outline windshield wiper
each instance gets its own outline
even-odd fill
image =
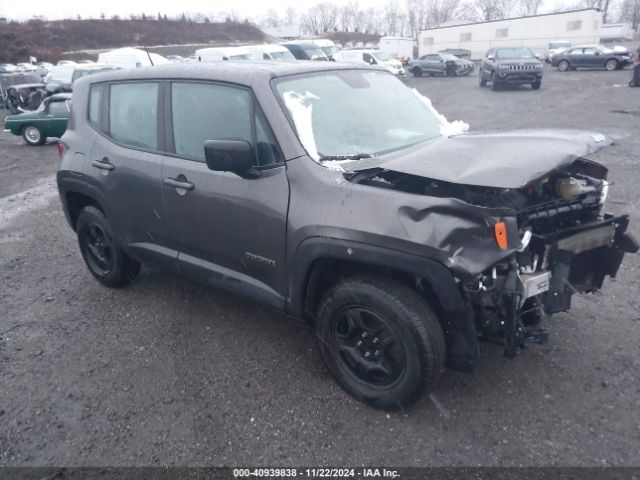
[[[367,153],[357,153],[359,154],[347,155],[320,155],[320,161],[344,160],[358,160],[372,157],[372,155]]]

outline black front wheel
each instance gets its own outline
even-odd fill
[[[127,256],[117,244],[111,224],[100,210],[92,206],[87,206],[81,211],[77,221],[76,228],[79,245],[84,261],[92,275],[102,284],[109,287],[119,287],[132,282],[140,271],[140,264]]]
[[[480,69],[479,72],[479,86],[481,87],[485,87],[487,84],[487,80],[485,79],[484,78],[482,69]]]
[[[423,72],[422,73],[422,69],[419,67],[414,67],[412,70],[413,75],[416,77],[421,77]]]
[[[539,90],[541,87],[541,81],[537,81],[531,84],[533,90]]]
[[[495,72],[492,72],[491,77],[491,87],[493,91],[495,91],[499,90],[501,86],[499,81]]]
[[[394,410],[404,407],[415,401],[423,390],[434,385],[444,370],[445,352],[444,336],[438,320],[423,299],[411,288],[393,280],[371,275],[364,275],[347,279],[330,289],[321,301],[316,318],[316,329],[321,355],[331,373],[342,387],[353,396],[378,408]]]

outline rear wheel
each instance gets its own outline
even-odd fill
[[[483,78],[483,72],[481,68],[479,71],[479,86],[481,87],[485,87],[487,84],[487,80]]]
[[[316,319],[316,329],[321,355],[331,373],[342,387],[353,396],[378,408],[393,410],[406,406],[413,402],[425,388],[434,385],[444,370],[445,350],[444,336],[440,324],[423,299],[411,288],[393,280],[371,275],[364,275],[347,279],[329,290],[321,300]]]
[[[565,60],[561,60],[563,61],[558,62],[558,69],[563,72],[567,71],[569,68],[569,63]]]
[[[28,125],[23,128],[22,133],[23,138],[25,142],[29,145],[34,146],[42,145],[46,142],[46,138],[38,127],[34,125]]]
[[[416,77],[421,77],[422,75],[422,69],[419,67],[414,67],[412,70],[413,75]]]
[[[92,206],[87,206],[80,212],[76,226],[79,245],[84,261],[92,275],[102,284],[109,287],[119,287],[132,282],[140,271],[140,264],[127,256],[117,244],[111,224],[101,211]]]
[[[606,70],[611,71],[618,69],[618,61],[614,59],[609,59],[605,64],[605,66]]]

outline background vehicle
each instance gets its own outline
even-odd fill
[[[283,46],[275,44],[265,44],[263,45],[252,45],[245,47],[251,54],[251,58],[254,60],[280,60],[284,61],[289,60],[297,60],[288,49]]]
[[[40,106],[37,110],[9,116],[5,120],[5,131],[8,131],[15,135],[21,135],[26,143],[32,146],[41,145],[45,143],[47,137],[61,137],[66,129],[70,111],[71,94],[65,93],[50,96],[44,99]]]
[[[95,65],[96,63],[95,61],[88,59],[81,59],[83,60],[78,60],[77,63],[81,65]]]
[[[53,67],[46,78],[46,89],[50,94],[54,93],[71,92],[73,83],[80,78],[89,75],[115,69],[115,67],[108,65],[92,64],[83,65],[76,64],[72,65],[66,65]]]
[[[40,105],[42,101],[47,95],[45,86],[42,82],[40,76],[36,74],[24,74],[21,78],[15,79],[10,79],[10,82],[15,80],[27,82],[33,79],[33,83],[13,83],[4,89],[4,103],[11,113],[16,114],[22,111],[33,110],[37,109]]]
[[[601,28],[600,37],[600,41],[603,42],[624,41],[633,40],[634,34],[635,33],[631,23],[612,23],[610,24],[603,24]]]
[[[362,63],[372,65],[378,65],[384,68],[391,73],[395,75],[404,75],[405,73],[404,67],[400,61],[391,57],[391,55],[380,50],[364,49],[350,49],[346,50],[342,50],[334,55],[337,62]]]
[[[76,63],[75,61],[69,60],[59,60],[56,65],[58,66],[75,65]]]
[[[528,48],[520,47],[514,47],[510,48],[493,48],[488,51],[479,69],[479,83],[481,87],[486,86],[487,82],[491,82],[492,89],[497,90],[503,85],[510,84],[508,85],[530,84],[532,89],[536,90],[540,88],[543,75],[543,65]]]
[[[314,43],[310,42],[298,42],[293,41],[281,44],[290,51],[297,60],[316,60],[325,61],[330,60],[323,51],[323,50]]]
[[[126,69],[131,68],[141,68],[146,66],[166,64],[171,62],[164,57],[158,54],[135,48],[126,47],[104,52],[99,54],[97,63],[101,65],[108,65],[114,67]]]
[[[460,59],[452,55],[444,53],[437,53],[424,55],[418,59],[409,61],[407,68],[414,76],[419,77],[425,75],[434,75],[461,76],[468,75],[473,72],[475,67],[474,63],[469,60],[464,59]]]
[[[38,68],[37,66],[27,62],[21,62],[23,63],[18,63],[16,66],[19,71],[24,72],[35,72],[39,69]]]
[[[56,178],[65,214],[78,239],[79,248],[89,272],[106,287],[122,286],[132,281],[146,262],[268,304],[313,323],[321,356],[340,385],[357,398],[381,408],[398,409],[412,402],[441,375],[446,363],[471,370],[479,358],[479,338],[502,339],[509,358],[538,330],[542,316],[569,310],[573,293],[599,291],[606,276],[615,276],[626,252],[638,251],[637,241],[626,231],[630,217],[607,215],[603,210],[608,188],[606,167],[583,157],[610,144],[604,136],[593,132],[536,130],[453,135],[449,124],[417,93],[385,71],[360,66],[307,62],[231,62],[192,69],[171,66],[155,68],[152,74],[134,69],[85,78],[77,84],[72,105],[74,121],[61,140],[61,164]]]
[[[320,48],[324,53],[329,60],[334,60],[334,55],[340,50],[335,44],[332,40],[326,39],[314,39],[310,41]]]
[[[182,56],[178,55],[168,55],[167,54],[166,59],[173,63],[180,63],[184,61],[184,59]]]
[[[550,64],[561,71],[574,70],[580,68],[604,68],[610,71],[621,69],[628,65],[632,62],[632,55],[626,50],[614,50],[598,45],[586,45],[571,48],[553,56]]]
[[[571,43],[566,41],[556,41],[548,43],[545,55],[545,60],[547,63],[551,62],[553,56],[564,51],[571,47]]]
[[[414,54],[414,49],[416,45],[415,39],[410,38],[389,36],[385,36],[380,38],[378,45],[378,49],[389,54],[392,57],[402,61],[405,63],[413,58]]]
[[[7,63],[2,63],[4,64],[0,64],[0,73],[15,73],[17,70],[15,65]]]
[[[444,53],[453,55],[461,59],[470,59],[471,57],[471,52],[470,50],[455,48],[446,48],[448,49],[441,50],[437,53]]]
[[[211,48],[205,48],[197,50],[195,54],[197,61],[202,62],[235,61],[251,60],[251,52],[245,47],[213,47]]]

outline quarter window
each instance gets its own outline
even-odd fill
[[[158,150],[157,128],[158,83],[127,83],[125,84],[112,84],[110,88],[109,107],[109,133],[114,140],[129,146],[145,149]]]
[[[100,122],[100,118],[102,101],[103,96],[104,86],[100,85],[93,85],[90,90],[89,107],[89,121],[95,125],[98,126]]]
[[[48,111],[51,114],[68,113],[69,111],[68,104],[67,106],[67,101],[59,101],[57,102],[50,102]]]

